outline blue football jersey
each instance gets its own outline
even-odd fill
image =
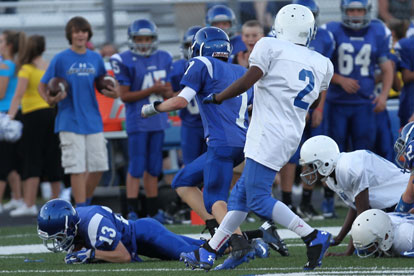
[[[58,111],[55,122],[55,132],[67,131],[79,134],[91,134],[103,131],[103,125],[95,93],[94,83],[96,78],[106,74],[104,63],[102,58],[98,53],[88,50],[83,54],[79,54],[70,49],[67,49],[57,54],[52,60],[40,82],[47,84],[52,77],[62,77],[68,82],[69,86],[67,97],[58,103]]]
[[[243,41],[242,40],[241,35],[236,35],[238,36],[235,36],[230,39],[230,43],[232,47],[232,51],[229,60],[228,58],[228,62],[232,63],[232,61],[236,55],[240,52],[248,51]]]
[[[390,32],[380,20],[373,20],[367,27],[360,30],[355,30],[345,27],[339,22],[333,22],[329,23],[324,27],[333,35],[335,43],[335,49],[331,59],[334,65],[335,73],[358,81],[360,88],[355,94],[350,94],[345,92],[340,85],[334,84],[330,84],[327,96],[327,102],[346,104],[354,104],[371,103],[374,97],[375,78],[374,75],[375,65],[388,59],[391,45],[391,36]]]
[[[316,51],[324,56],[328,58],[331,58],[332,54],[333,54],[334,48],[335,43],[334,43],[332,34],[331,34],[325,29],[319,28],[316,34],[316,37],[310,43],[309,48]]]
[[[95,206],[77,207],[76,209],[80,218],[80,222],[78,226],[78,232],[77,237],[82,237],[82,239],[75,239],[75,247],[77,243],[81,243],[87,248],[94,248],[99,250],[108,251],[115,250],[119,243],[121,241],[131,255],[131,261],[141,261],[137,254],[137,247],[133,225],[121,216],[114,214],[111,209],[107,207],[94,205]]]
[[[410,36],[412,37],[400,39],[395,46],[396,55],[399,59],[399,66],[400,70],[405,69],[412,71],[414,71],[414,36]],[[409,82],[404,84],[400,95],[399,110],[398,114],[400,118],[400,123],[402,127],[407,123],[409,118],[414,112],[414,82]]]
[[[187,107],[179,111],[179,115],[182,121],[182,124],[189,127],[202,127],[202,124],[199,110],[198,105],[195,98],[188,103]],[[184,59],[176,60],[172,65],[171,74],[171,81],[172,87],[174,92],[177,92],[181,90],[180,83],[188,64],[188,60]]]
[[[248,104],[252,102],[253,94],[253,89],[251,88],[244,93],[234,98],[225,101],[220,105],[202,104],[202,99],[211,93],[218,93],[225,89],[244,74],[247,69],[239,65],[224,62],[218,59],[210,57],[196,57],[189,60],[189,65],[181,81],[181,86],[187,86],[193,89],[197,92],[196,98],[198,103],[203,124],[205,137],[209,146],[222,146],[243,147],[245,142],[245,138],[248,125],[248,117],[247,108]]]
[[[112,68],[118,82],[123,86],[129,86],[131,93],[140,93],[137,92],[152,87],[155,80],[160,80],[166,82],[170,82],[170,71],[172,64],[172,57],[168,52],[160,50],[156,51],[148,57],[142,56],[134,53],[129,50],[120,54],[116,54],[110,58]],[[142,118],[141,112],[142,105],[164,100],[161,96],[153,94],[136,102],[125,102],[126,114],[126,127],[127,133],[139,131],[157,131],[166,129],[169,126],[167,113],[163,113],[147,118]]]

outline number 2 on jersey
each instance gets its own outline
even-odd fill
[[[302,69],[299,74],[299,80],[304,81],[306,81],[306,78],[308,78],[308,83],[305,88],[298,93],[294,100],[294,105],[302,109],[307,110],[309,105],[310,104],[302,100],[306,95],[313,91],[314,87],[314,76],[312,72],[308,70]]]

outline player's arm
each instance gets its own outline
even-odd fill
[[[12,119],[14,118],[19,108],[21,101],[22,98],[27,88],[29,81],[28,79],[23,77],[19,77],[18,79],[18,83],[16,89],[16,91],[13,97],[8,113],[9,117]]]
[[[414,80],[414,71],[410,71],[410,70],[404,68],[404,69],[401,70],[402,75],[402,79],[404,83],[406,83],[413,82]]]
[[[245,74],[224,90],[220,93],[210,95],[206,97],[206,101],[203,100],[203,103],[208,103],[210,102],[219,104],[225,100],[231,98],[235,97],[245,92],[259,80],[263,75],[262,71],[259,67],[255,66],[251,66]],[[208,99],[210,96],[211,100]]]
[[[394,73],[393,72],[393,68],[391,60],[388,60],[379,64],[380,68],[382,72],[382,89],[380,94],[374,99],[373,103],[376,105],[374,109],[374,112],[380,112],[384,110],[386,106],[386,102],[388,98],[389,93],[392,86]]]
[[[167,112],[185,108],[188,104],[196,95],[196,91],[186,85],[181,91],[178,95],[171,98],[163,102],[155,102],[151,104],[147,104],[142,107],[141,112],[142,117],[148,117],[152,116],[161,112]]]
[[[323,117],[324,104],[325,104],[327,90],[323,90],[319,95],[318,99],[312,104],[311,109],[312,107],[314,111],[312,114],[312,123],[311,127],[314,128],[318,127],[321,124]]]
[[[120,240],[115,250],[111,251],[98,250],[97,248],[95,251],[95,259],[99,260],[103,260],[108,262],[119,263],[127,263],[131,262],[131,256],[121,241]]]
[[[357,80],[351,78],[345,77],[339,74],[335,73],[334,74],[331,81],[332,84],[336,84],[341,86],[345,91],[346,92],[352,94],[356,93],[360,88],[360,86]]]

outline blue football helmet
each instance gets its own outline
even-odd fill
[[[158,46],[158,37],[157,28],[155,24],[151,20],[145,19],[141,19],[133,22],[128,28],[128,44],[131,50],[136,53],[140,55],[147,56],[151,55],[153,52],[157,50]],[[137,36],[143,36],[152,37],[152,43],[136,43],[133,38]]]
[[[181,45],[181,51],[184,58],[187,59],[189,58],[189,50],[192,44],[192,43],[194,36],[202,27],[197,25],[198,26],[193,26],[189,28],[188,28],[183,37]]]
[[[371,11],[372,5],[370,0],[342,0],[341,2],[342,24],[347,27],[356,30],[364,28],[364,27],[368,26],[371,21]],[[349,16],[347,14],[347,10],[350,9],[361,9],[365,9],[365,15],[361,17]]]
[[[38,216],[38,235],[43,241],[48,250],[55,252],[68,251],[70,250],[75,238],[80,220],[78,214],[71,204],[68,201],[60,199],[53,199],[44,204],[41,209]]]
[[[212,7],[207,11],[205,22],[206,22],[206,26],[212,26],[217,22],[225,22],[227,21],[231,23],[231,27],[228,29],[224,30],[230,37],[234,35],[236,32],[236,26],[237,24],[236,17],[232,9],[224,5],[216,5]]]
[[[315,0],[295,0],[291,3],[293,4],[297,4],[305,6],[310,9],[314,16],[315,20],[317,20],[319,13],[319,7]]]
[[[190,49],[190,57],[205,56],[209,56],[217,58],[222,58],[226,60],[229,58],[232,48],[228,35],[224,31],[219,28],[213,27],[204,27],[198,31],[195,35],[193,39],[192,45]]]
[[[399,137],[394,145],[394,150],[396,153],[396,157],[395,161],[405,172],[409,172],[413,169],[414,161],[414,122],[410,122],[404,126],[401,132]]]

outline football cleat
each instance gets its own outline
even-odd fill
[[[311,234],[309,235],[316,236],[313,239],[308,242],[304,239],[307,249],[307,254],[308,262],[304,265],[304,270],[312,270],[317,267],[321,266],[322,263],[322,259],[326,251],[329,247],[332,236],[329,232],[317,230],[314,231],[317,231],[315,235]]]
[[[214,261],[216,258],[216,253],[214,252],[209,251],[203,247],[200,247],[200,248],[194,251],[186,253],[184,252],[183,251],[180,255],[180,261],[183,261],[186,265],[187,267],[191,267],[192,269],[199,268],[206,270],[204,271],[209,271],[212,267],[214,265]]]
[[[232,250],[228,258],[221,264],[216,267],[215,270],[232,269],[238,266],[243,263],[247,262],[251,259],[254,259],[256,252],[255,248],[241,235],[233,234],[230,238],[230,243]]]
[[[325,218],[317,212],[311,204],[301,204],[297,209],[298,214],[304,221],[315,220],[322,220]]]
[[[280,255],[285,256],[289,256],[289,252],[287,247],[284,241],[280,237],[277,232],[277,230],[276,226],[274,226],[273,222],[269,222],[267,221],[258,229],[262,231],[263,235],[263,241],[267,243],[273,250],[277,251]]]
[[[268,244],[264,242],[264,240],[260,238],[257,238],[252,240],[251,245],[255,250],[255,256],[259,258],[268,258],[270,253]]]

